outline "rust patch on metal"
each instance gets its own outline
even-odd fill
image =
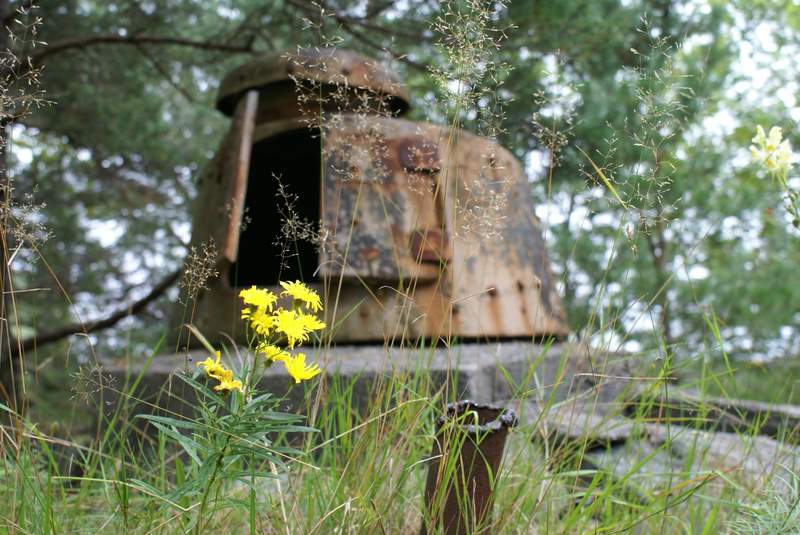
[[[437,144],[432,141],[421,136],[414,136],[409,138],[401,139],[398,143],[398,152],[400,163],[406,171],[426,173],[435,173],[441,171],[441,161]]]
[[[395,129],[399,125],[406,127],[415,123],[383,118],[367,118],[344,115],[337,122],[337,126],[324,136],[323,225],[332,235],[331,245],[321,260],[322,274],[328,276],[339,274],[377,281],[399,281],[405,279],[432,281],[439,276],[438,261],[447,260],[449,243],[446,234],[434,229],[444,224],[437,214],[433,196],[429,193],[436,187],[429,174],[420,175],[421,180],[415,180],[407,171],[403,162],[414,164],[423,162],[409,159],[409,139],[414,147],[434,147],[423,135],[411,136]],[[431,158],[435,154],[428,150],[424,154]]]
[[[450,259],[447,253],[449,246],[449,238],[447,232],[444,233],[437,229],[432,229],[428,230],[416,230],[412,232],[409,245],[412,257],[418,262],[446,262]]]

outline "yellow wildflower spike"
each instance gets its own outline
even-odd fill
[[[322,305],[320,297],[317,292],[300,281],[290,282],[280,281],[280,285],[286,290],[280,294],[283,296],[288,295],[292,297],[293,299],[304,303],[305,307],[315,312],[322,310]]]
[[[771,152],[776,150],[781,143],[782,139],[782,128],[774,126],[770,130],[767,138],[766,145],[766,149]]]
[[[298,353],[295,357],[286,357],[280,359],[284,364],[288,373],[295,381],[295,383],[300,383],[301,381],[310,379],[321,373],[319,366],[315,364],[307,365],[305,362],[306,355],[302,353]]]
[[[766,144],[766,135],[764,130],[761,125],[757,125],[756,131],[756,135],[751,141],[756,144],[761,145]]]
[[[754,145],[750,146],[751,155],[755,162],[762,165],[785,186],[787,175],[792,164],[793,156],[792,148],[788,140],[783,140],[781,127],[772,127],[767,135],[762,126],[758,125],[755,137],[751,138]]]

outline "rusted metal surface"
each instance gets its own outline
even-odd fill
[[[227,115],[231,115],[239,98],[248,90],[257,88],[261,90],[282,83],[279,94],[295,96],[296,82],[306,82],[313,86],[344,87],[366,91],[387,100],[387,109],[400,114],[408,108],[409,96],[405,87],[396,74],[386,68],[378,61],[351,51],[334,49],[311,48],[259,57],[235,69],[224,78],[220,86],[217,101],[217,108]],[[264,109],[279,110],[281,105],[272,106],[271,100],[267,100]]]
[[[431,229],[421,230],[417,229],[412,231],[409,246],[410,252],[413,259],[419,263],[425,262],[442,263],[446,263],[449,259],[449,237],[447,232],[436,229]]]
[[[443,193],[437,189],[438,177],[429,158],[411,156],[421,149],[430,149],[429,138],[438,133],[438,128],[400,120],[355,116],[340,116],[332,128],[326,129],[324,138],[323,225],[332,237],[323,249],[321,274],[328,277],[337,275],[369,281],[394,282],[405,280],[432,281],[441,276],[440,266],[418,261],[412,243],[432,233],[445,234],[445,223],[435,198]],[[429,168],[422,172],[407,170],[425,163]]]
[[[517,417],[511,410],[467,401],[462,401],[448,405],[445,415],[439,419],[426,483],[425,504],[427,511],[419,534],[438,533],[446,535],[486,534],[494,532],[491,524],[494,488],[499,472],[508,430],[517,425]]]
[[[250,163],[250,159],[253,143],[253,134],[258,103],[258,92],[250,90],[239,103],[234,118],[233,131],[234,135],[232,145],[230,149],[234,156],[233,167],[230,172],[232,179],[232,193],[230,199],[230,215],[223,253],[231,263],[236,261],[238,251],[240,230],[241,229]]]
[[[248,180],[274,180],[251,169],[247,181],[248,149],[256,142],[262,162],[273,160],[269,152],[287,150],[277,140],[315,124],[309,143],[309,159],[321,157],[320,173],[283,176],[288,188],[301,184],[320,192],[319,217],[321,222],[318,267],[314,277],[328,304],[326,322],[337,325],[335,343],[412,340],[565,337],[569,331],[550,267],[528,182],[519,162],[511,153],[491,141],[460,130],[404,120],[362,109],[360,113],[327,113],[311,122],[292,91],[290,76],[335,85],[347,84],[348,89],[364,88],[407,100],[407,95],[393,75],[360,55],[341,51],[313,51],[292,60],[286,57],[257,60],[234,71],[221,85],[219,107],[238,105],[232,126],[201,181],[193,230],[193,246],[211,240],[221,248],[219,276],[193,305],[193,322],[212,339],[225,340],[223,333],[243,337],[238,311],[237,288],[231,287],[239,231]],[[276,197],[257,200],[262,213],[278,213]],[[264,234],[264,244],[273,243],[276,237]]]
[[[398,154],[400,163],[407,172],[434,173],[441,171],[441,161],[439,153],[438,145],[435,140],[428,139],[422,135],[418,136],[410,136],[398,143]]]
[[[371,281],[403,287],[404,305],[411,308],[405,316],[416,320],[395,334],[428,337],[530,337],[568,334],[568,327],[556,290],[522,167],[508,151],[485,139],[433,125],[382,117],[340,116],[324,138],[325,173],[323,179],[323,225],[331,235],[321,257],[321,274],[330,278],[340,277],[359,285]],[[375,334],[368,324],[379,323],[387,309],[373,311],[368,308],[345,319],[337,335],[345,341],[363,341]]]
[[[204,243],[213,243],[219,250],[218,262],[229,256],[228,251],[232,249],[235,260],[235,245],[231,240],[238,238],[238,232],[241,222],[241,212],[232,219],[233,207],[238,204],[237,198],[246,196],[246,181],[252,147],[254,127],[254,113],[257,109],[258,94],[254,92],[238,105],[236,116],[212,159],[204,170],[198,182],[199,194],[194,206],[191,245],[198,248]]]
[[[453,265],[464,267],[454,277],[453,300],[459,303],[459,313],[452,328],[463,336],[480,337],[488,333],[500,336],[525,336],[538,333],[567,334],[568,326],[555,286],[538,220],[535,215],[529,186],[521,165],[508,151],[487,140],[461,132],[452,155],[455,199],[449,217],[460,236],[454,247]],[[489,219],[489,225],[484,227],[484,218]]]

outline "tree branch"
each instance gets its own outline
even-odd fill
[[[242,45],[203,41],[180,37],[152,35],[129,35],[107,34],[73,38],[49,43],[37,53],[30,57],[32,65],[39,65],[47,58],[65,51],[99,45],[131,45],[135,46],[150,45],[166,45],[179,46],[213,51],[243,53],[254,53],[253,42]]]
[[[61,327],[23,339],[18,343],[12,343],[10,347],[16,347],[15,354],[24,351],[62,340],[78,333],[85,334],[111,327],[126,318],[139,314],[152,302],[162,295],[169,287],[173,285],[181,274],[181,270],[177,270],[166,277],[146,295],[132,304],[113,313],[105,318],[85,323],[77,323]]]
[[[161,74],[163,79],[189,102],[195,104],[195,100],[192,95],[188,93],[188,91],[173,81],[170,74],[147,49],[147,47],[138,44],[137,47],[144,57],[149,61],[156,71],[157,71]]]
[[[394,59],[423,72],[429,72],[428,66],[410,59],[406,55],[396,53],[392,50],[373,40],[362,33],[355,30],[352,25],[357,25],[372,30],[377,30],[382,33],[397,34],[397,32],[391,29],[380,27],[360,18],[347,17],[333,10],[328,9],[323,5],[324,11],[322,12],[323,16],[328,16],[340,25],[348,33],[355,39],[376,50],[388,53]],[[302,0],[288,0],[288,3],[307,13],[315,15],[319,13],[319,7]],[[411,36],[417,41],[424,40],[424,36]]]

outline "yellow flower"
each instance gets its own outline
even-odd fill
[[[231,373],[231,376],[227,376],[220,379],[220,384],[214,387],[214,391],[218,391],[229,390],[227,391],[237,390],[242,393],[244,392],[242,382],[239,380],[233,380]]]
[[[245,304],[250,305],[258,309],[262,309],[271,311],[277,300],[277,296],[269,290],[257,288],[254,284],[250,289],[244,289],[240,291],[239,296]]]
[[[282,296],[289,295],[295,300],[303,302],[308,309],[318,313],[322,308],[321,299],[317,292],[299,281],[289,282],[280,281],[280,285],[283,287],[285,291],[281,293]]]
[[[245,309],[242,313],[242,319],[246,319],[250,321],[251,328],[261,335],[267,336],[274,323],[273,315],[270,315],[265,308],[260,307],[253,309]]]
[[[213,377],[217,379],[217,380],[222,381],[232,381],[233,379],[233,371],[229,369],[223,367],[223,368],[220,373],[216,376]]]
[[[276,332],[282,333],[286,336],[289,347],[293,348],[296,344],[301,343],[307,340],[309,331],[306,327],[306,321],[302,318],[303,314],[297,312],[293,310],[286,310],[281,308],[272,315],[273,323]]]
[[[205,369],[205,373],[210,377],[218,379],[223,376],[226,371],[228,371],[221,363],[221,351],[215,351],[215,360],[208,358],[205,360],[197,363],[196,366],[203,366]]]
[[[293,357],[288,356],[278,359],[283,362],[289,375],[298,383],[304,380],[308,380],[321,373],[321,370],[317,364],[308,365],[304,362],[306,357],[304,353],[299,353]]]
[[[271,326],[271,321],[269,315],[278,299],[276,295],[268,290],[258,288],[254,285],[247,289],[241,290],[239,296],[247,306],[242,311],[241,318],[249,320],[252,328],[258,333],[262,335],[267,335]]]
[[[281,360],[290,357],[289,353],[283,349],[275,345],[266,343],[262,343],[257,346],[256,351],[264,355],[267,360]]]
[[[221,383],[213,388],[218,391],[229,390],[238,390],[243,393],[242,382],[234,379],[232,370],[226,368],[221,362],[221,351],[216,351],[214,360],[208,358],[202,362],[198,362],[196,366],[204,366],[206,375],[217,380]]]
[[[299,313],[300,321],[302,322],[304,329],[310,332],[312,331],[324,329],[327,325],[315,316],[310,314]]]
[[[783,182],[792,163],[793,154],[789,140],[782,140],[782,130],[778,127],[772,127],[767,135],[762,126],[758,124],[756,134],[752,141],[755,144],[750,146],[751,155],[756,162],[762,164],[770,172],[780,177]]]

